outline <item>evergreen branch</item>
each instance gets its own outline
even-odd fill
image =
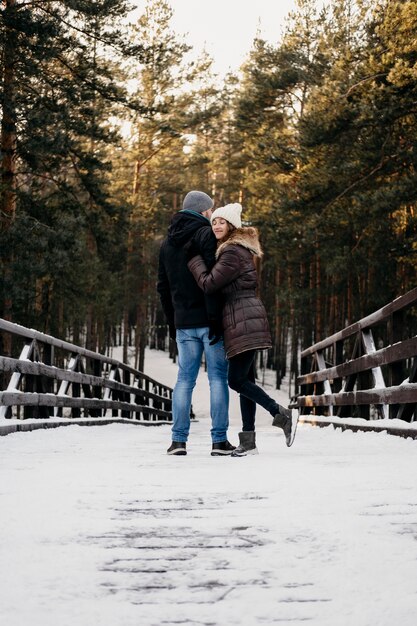
[[[74,150],[69,150],[68,154],[74,169],[74,170],[78,177],[84,191],[88,194],[90,201],[98,202],[91,190],[85,185],[84,181],[84,177],[79,168],[77,161],[80,158]],[[79,201],[79,200],[75,194],[75,198]]]
[[[82,28],[76,26],[70,22],[66,20],[60,15],[52,10],[48,10],[44,5],[44,2],[39,3],[35,1],[36,2],[29,2],[21,4],[19,7],[31,6],[32,7],[37,8],[45,13],[51,17],[57,20],[66,26],[75,31],[82,34],[91,40],[91,39],[101,43],[108,47],[113,49],[119,52],[125,52],[121,46],[119,48],[110,41],[94,32],[89,30],[85,30]],[[55,0],[46,0],[46,4],[50,2],[52,4]]]
[[[163,150],[170,145],[173,140],[178,138],[177,134],[169,139],[163,144],[162,144],[149,155],[142,161],[141,162],[141,167],[149,161],[157,154]]]
[[[296,95],[298,94],[294,91],[289,90],[287,93],[292,97],[294,98],[302,105],[305,99],[304,95],[302,96]]]
[[[58,191],[59,190],[64,191],[67,195],[71,195],[78,203],[79,199],[76,194],[76,193],[67,187],[61,182],[53,177],[52,175],[48,174],[44,174],[31,170],[26,171],[19,171],[20,176],[24,175],[28,175],[36,179],[37,178],[45,180],[54,183]],[[23,181],[22,184],[17,186],[18,188],[24,185]]]
[[[138,175],[143,166],[149,161],[157,154],[170,145],[171,142],[178,137],[178,135],[174,135],[163,144],[161,145],[149,155],[142,161],[140,163],[138,159],[136,162],[136,166],[134,183],[133,190],[133,195],[137,195],[139,190]]]
[[[345,94],[340,95],[340,99],[349,97],[352,91],[357,87],[364,83],[379,77],[385,77],[387,76],[387,72],[382,72],[384,73],[378,73],[367,77],[352,85]]]
[[[368,174],[362,177],[355,181],[344,190],[335,198],[326,205],[325,204],[324,211],[342,198],[357,186],[371,177],[384,166],[389,159],[389,157],[383,157],[377,166],[371,170]]]
[[[368,228],[363,229],[355,244],[351,249],[350,252],[351,254],[354,253],[359,246],[362,240],[367,234],[369,230],[369,226]]]
[[[43,230],[45,229],[53,234],[56,230],[44,222],[41,222],[34,217],[32,216],[28,216],[28,221],[34,223],[31,229],[29,230],[34,230],[36,226],[41,228]]]
[[[125,102],[124,96],[120,98],[113,96],[105,91],[105,86],[97,82],[88,79],[84,77],[78,72],[60,55],[55,58],[73,75],[74,78],[78,80],[85,85],[91,88],[93,92],[95,91],[99,93],[101,96],[110,101],[119,103],[121,102]]]
[[[9,223],[13,223],[15,219],[15,215],[14,214],[12,215],[2,209],[0,209],[0,217],[3,218],[4,218],[5,222]]]

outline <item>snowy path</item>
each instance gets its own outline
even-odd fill
[[[215,625],[242,624],[246,626],[307,623],[317,626],[414,626],[417,607],[417,464],[416,441],[377,434],[344,432],[301,425],[293,448],[287,450],[281,433],[269,426],[270,420],[264,412],[259,412],[258,431],[259,456],[236,459],[211,457],[206,401],[206,380],[203,372],[198,383],[194,404],[200,422],[193,424],[188,457],[169,457],[164,453],[170,439],[170,426],[146,427],[131,425],[117,425],[89,428],[75,426],[0,437],[0,621],[8,626],[99,626]],[[149,373],[171,385],[175,370],[164,355],[156,354]],[[235,442],[239,424],[236,398],[232,398],[231,440]]]

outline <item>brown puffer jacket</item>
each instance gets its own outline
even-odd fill
[[[271,337],[265,309],[263,304],[256,294],[256,289],[258,285],[257,274],[254,263],[254,256],[261,257],[262,253],[256,228],[249,227],[234,230],[229,238],[218,246],[216,253],[216,263],[209,273],[201,256],[197,256],[189,261],[188,266],[197,282],[204,292],[208,294],[221,290],[225,298],[225,304],[223,310],[223,318],[224,340],[227,359],[247,350],[268,348],[272,346]]]

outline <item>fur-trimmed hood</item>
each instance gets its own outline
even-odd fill
[[[242,227],[232,231],[228,239],[219,245],[216,251],[216,260],[224,252],[225,248],[231,245],[240,245],[249,250],[254,256],[261,257],[264,255],[260,245],[258,232],[256,228],[252,227]]]

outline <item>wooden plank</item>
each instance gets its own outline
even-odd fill
[[[110,382],[111,381],[115,381],[117,369],[113,366],[112,366],[107,380]],[[103,399],[108,400],[111,398],[111,387],[107,384],[104,391]]]
[[[26,422],[7,424],[0,424],[0,436],[5,436],[12,433],[21,432],[26,432],[43,429],[49,429],[76,425],[81,426],[105,426],[111,424],[128,424],[136,426],[151,426],[153,422],[143,419],[130,419],[117,417],[115,418],[92,418],[70,419],[60,421],[48,420],[41,420]],[[167,424],[172,423],[172,419],[162,419],[155,422],[159,424]]]
[[[353,324],[302,351],[301,357],[311,355],[320,350],[323,350],[336,342],[351,336],[380,322],[386,320],[392,314],[417,302],[417,287],[383,307]]]
[[[343,382],[339,393],[344,393],[353,391],[357,382],[358,373],[353,373],[347,376]],[[355,358],[357,354],[362,354],[361,350],[362,344],[359,340],[359,334],[355,338],[355,342],[353,348],[352,354],[352,358]],[[339,406],[336,413],[339,417],[344,417],[348,416],[349,412],[352,413],[351,407],[347,406]]]
[[[378,366],[389,364],[398,360],[403,360],[417,356],[417,336],[397,344],[383,348],[371,354],[362,356],[339,365],[322,370],[318,372],[314,372],[300,376],[297,379],[300,385],[310,384],[327,379],[343,378],[354,373],[358,373]]]
[[[325,370],[326,366],[324,356],[322,351],[318,351],[316,355],[316,359],[317,365],[320,371]],[[324,379],[326,380],[323,380],[324,394],[328,395],[332,393],[330,382],[328,379]],[[333,408],[331,405],[329,408],[329,413],[331,417],[333,414]]]
[[[369,329],[362,332],[362,336],[363,342],[365,349],[367,355],[371,354],[375,354],[376,350],[372,333],[373,332]],[[375,387],[381,388],[386,386],[380,366],[374,366],[376,367],[366,368],[366,370],[371,369]]]
[[[81,347],[45,334],[35,330],[26,328],[22,326],[0,318],[0,330],[30,339],[35,339],[42,343],[50,345],[70,353],[76,353],[84,357],[99,360],[104,363],[115,365],[123,370],[129,371],[135,375],[140,374],[140,377],[155,384],[159,384],[157,381],[145,374],[121,362],[96,352],[91,351]]]
[[[348,424],[331,420],[314,420],[314,418],[306,418],[300,417],[299,422],[313,426],[324,427],[332,426],[338,429],[356,432],[360,431],[365,432],[383,432],[387,434],[407,438],[417,439],[417,429],[405,428],[398,428],[388,425],[378,425],[377,421],[370,424]]]
[[[415,414],[416,408],[416,404],[403,404],[398,407],[396,417],[397,419],[401,419],[410,422],[414,421],[417,416]],[[413,363],[409,377],[409,382],[413,383],[417,382],[417,358],[413,358]]]
[[[376,352],[376,349],[371,328],[366,330],[362,331],[362,339],[366,354],[372,354]],[[385,381],[380,366],[376,366],[378,367],[371,368],[372,376],[374,387],[378,388],[382,388],[386,387]],[[377,404],[376,407],[378,414],[381,419],[385,419],[389,417],[389,408],[387,404]],[[369,418],[369,408],[367,416]]]
[[[57,393],[58,396],[66,396],[71,382],[76,382],[76,380],[70,380],[68,375],[59,379],[62,381],[61,383]],[[68,367],[65,371],[69,374],[76,372],[79,356],[75,354],[72,354]],[[57,405],[54,410],[54,415],[62,417],[62,408],[58,408]],[[60,370],[56,369],[57,374]]]
[[[374,354],[376,350],[375,344],[373,336],[372,331],[369,327],[369,329],[362,331],[362,335],[363,343],[365,348],[366,354]],[[375,388],[380,388],[386,387],[385,381],[382,370],[380,366],[375,367],[371,368],[372,376]],[[378,413],[379,418],[384,419],[389,418],[389,405],[384,403],[379,405],[375,405]],[[368,410],[368,418],[369,416],[369,408]]]
[[[120,411],[129,418],[133,415],[136,420],[140,415],[146,420],[172,419],[172,389],[141,372],[118,361],[31,329],[0,319],[0,330],[25,338],[30,345],[19,359],[0,357],[0,371],[13,372],[8,389],[0,392],[0,413],[5,417],[10,417],[10,407],[23,407],[23,417],[48,418],[52,412],[60,416],[64,407],[71,409],[72,418],[87,412],[93,417],[99,417],[103,411],[110,410],[116,414]],[[52,365],[52,357],[55,348],[71,354],[69,369],[57,368]],[[47,363],[41,363],[41,352],[46,353]],[[59,390],[54,394],[55,380],[60,382]],[[42,345],[40,350],[35,351],[37,342]],[[86,374],[85,369],[92,371],[94,375]],[[108,370],[114,374],[106,378]],[[103,390],[105,397],[101,398]]]
[[[131,385],[130,384],[130,373],[125,370],[124,369],[122,379],[124,384],[128,389]],[[130,404],[131,398],[130,393],[123,392],[125,393],[122,394],[122,398],[125,403]],[[129,410],[122,410],[121,416],[123,417],[130,418],[131,414]],[[149,405],[149,402],[146,403]]]
[[[17,371],[23,374],[40,375],[45,376],[68,383],[57,392],[65,396],[68,389],[69,383],[75,382],[81,384],[86,384],[94,386],[101,386],[110,390],[117,390],[130,393],[137,395],[139,393],[159,401],[171,401],[171,397],[156,394],[146,389],[139,388],[135,386],[128,386],[121,382],[116,381],[111,378],[102,378],[95,376],[78,372],[73,370],[74,363],[70,362],[71,369],[61,369],[53,366],[49,366],[39,362],[27,361],[23,361],[6,357],[0,357],[0,370],[7,371]],[[172,388],[163,386],[168,392],[172,392]],[[114,378],[114,371],[110,373]]]
[[[171,412],[144,405],[140,405],[121,401],[108,400],[91,398],[75,397],[35,393],[0,392],[0,405],[9,406],[56,406],[80,409],[80,408],[95,409],[114,409],[127,411],[140,412],[168,417]]]
[[[8,385],[6,389],[10,391],[14,389],[18,389],[21,379],[22,375],[19,370],[14,370]],[[25,344],[21,352],[20,357],[22,359],[29,359],[33,351],[34,341]],[[7,407],[0,407],[0,418],[7,417],[8,413]]]
[[[381,389],[363,390],[343,392],[332,394],[312,396],[299,396],[296,400],[297,406],[306,407],[326,406],[335,405],[337,406],[367,404],[397,404],[413,403],[417,402],[417,383],[413,383],[392,387],[388,387]]]

